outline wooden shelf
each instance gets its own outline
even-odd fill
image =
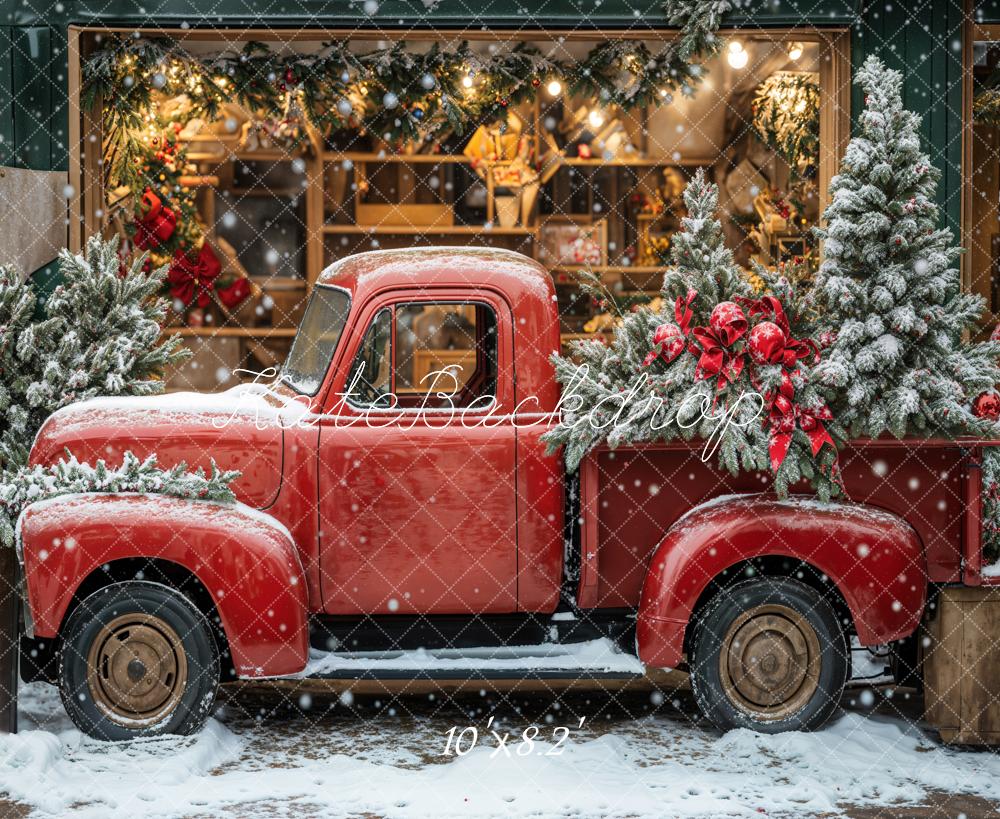
[[[407,235],[467,235],[472,236],[513,235],[536,236],[537,228],[516,227],[506,228],[496,226],[489,228],[482,226],[443,226],[439,227],[427,226],[387,225],[367,226],[348,224],[328,224],[323,226],[323,232],[329,234],[343,234],[366,235],[370,234]]]
[[[408,155],[345,151],[346,152],[324,151],[321,156],[324,161],[339,162],[346,160],[354,162],[412,164],[472,164],[472,160],[461,154],[416,154]],[[598,158],[564,157],[560,162],[568,166],[581,167],[669,167],[691,167],[710,166],[717,161],[709,158],[683,157],[677,160],[670,158],[655,158],[645,157],[604,159]]]
[[[471,164],[471,159],[461,154],[414,154],[410,155],[364,152],[348,151],[341,152],[332,151],[324,151],[321,156],[324,161],[337,162],[348,160],[355,162],[379,163],[418,164]]]
[[[230,327],[169,327],[164,329],[164,334],[183,337],[210,338],[257,338],[261,339],[278,338],[292,338],[298,332],[296,328],[257,327],[252,328]]]
[[[717,161],[704,158],[696,158],[682,157],[677,160],[666,158],[651,158],[639,157],[631,159],[616,158],[609,160],[598,158],[587,159],[578,157],[567,157],[563,160],[563,164],[576,167],[580,166],[597,168],[604,167],[646,167],[650,168],[661,167],[696,167],[713,165]]]
[[[222,163],[230,161],[261,161],[268,162],[291,161],[297,159],[307,159],[307,154],[301,151],[295,152],[288,152],[281,150],[262,150],[260,151],[228,151],[220,153],[188,151],[188,160],[195,162],[214,162]]]

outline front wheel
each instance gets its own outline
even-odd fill
[[[72,613],[62,633],[59,670],[60,695],[68,714],[81,731],[102,740],[123,740],[159,734],[191,734],[201,728],[211,712],[220,678],[219,654],[209,621],[187,598],[172,588],[152,582],[134,581],[111,585],[86,597]]]
[[[722,590],[710,603],[695,625],[690,661],[692,688],[701,711],[721,729],[744,727],[764,733],[817,729],[835,712],[847,680],[850,657],[846,637],[832,606],[812,587],[791,579],[759,577]]]

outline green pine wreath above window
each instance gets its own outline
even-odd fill
[[[351,50],[349,41],[329,42],[313,54],[278,53],[260,42],[249,42],[239,51],[213,55],[193,54],[175,42],[163,39],[124,38],[109,41],[84,62],[82,104],[85,109],[102,108],[106,172],[111,185],[133,185],[138,151],[136,137],[157,100],[186,96],[188,116],[216,120],[227,103],[235,103],[260,119],[281,120],[292,99],[319,133],[349,128],[372,133],[391,143],[438,139],[450,133],[465,134],[482,124],[505,119],[508,108],[533,97],[543,83],[558,81],[569,90],[624,109],[669,101],[675,92],[691,96],[707,73],[703,63],[722,48],[717,32],[723,15],[733,6],[729,0],[668,0],[664,7],[668,25],[680,27],[680,33],[655,53],[642,41],[610,41],[599,44],[578,62],[553,59],[526,41],[497,53],[476,53],[464,42],[453,49],[408,50],[404,42],[361,54]]]

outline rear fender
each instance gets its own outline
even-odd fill
[[[919,622],[926,601],[927,579],[926,561],[922,544],[912,527],[896,515],[866,506],[846,503],[822,503],[812,499],[792,498],[783,501],[764,496],[737,496],[705,504],[676,522],[654,554],[643,587],[637,626],[638,655],[647,665],[675,668],[682,660],[685,632],[697,601],[712,580],[740,562],[768,556],[781,556],[804,562],[827,577],[836,586],[850,610],[858,637],[863,646],[881,644],[912,634]]]
[[[195,575],[212,597],[227,638],[236,672],[241,677],[277,676],[303,670],[308,654],[308,606],[305,581],[297,550],[287,530],[265,514],[241,505],[230,506],[158,496],[131,494],[79,494],[43,501],[26,508],[19,521],[20,548],[28,604],[35,637],[51,638],[57,636],[78,586],[96,569],[122,559],[153,558],[180,565]]]

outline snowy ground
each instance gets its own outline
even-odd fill
[[[0,801],[0,816],[44,816],[105,817],[109,815],[178,816],[327,816],[404,817],[445,816],[792,816],[840,814],[857,817],[916,816],[997,815],[992,800],[1000,801],[1000,758],[988,751],[945,750],[914,724],[919,708],[907,693],[850,692],[843,713],[823,732],[764,737],[743,730],[721,735],[697,720],[689,693],[651,694],[467,695],[456,698],[413,696],[391,702],[360,696],[348,702],[303,698],[304,715],[280,706],[281,696],[224,704],[201,735],[113,745],[88,740],[72,729],[52,688],[41,683],[24,687],[20,735],[0,738],[0,789],[11,801]],[[460,757],[443,755],[450,727],[476,725],[483,737],[476,749]],[[534,723],[542,730],[532,744],[519,743],[521,731]],[[557,725],[571,728],[569,738],[557,748],[552,737]],[[502,749],[489,730],[512,736]],[[892,813],[872,808],[894,804]]]

